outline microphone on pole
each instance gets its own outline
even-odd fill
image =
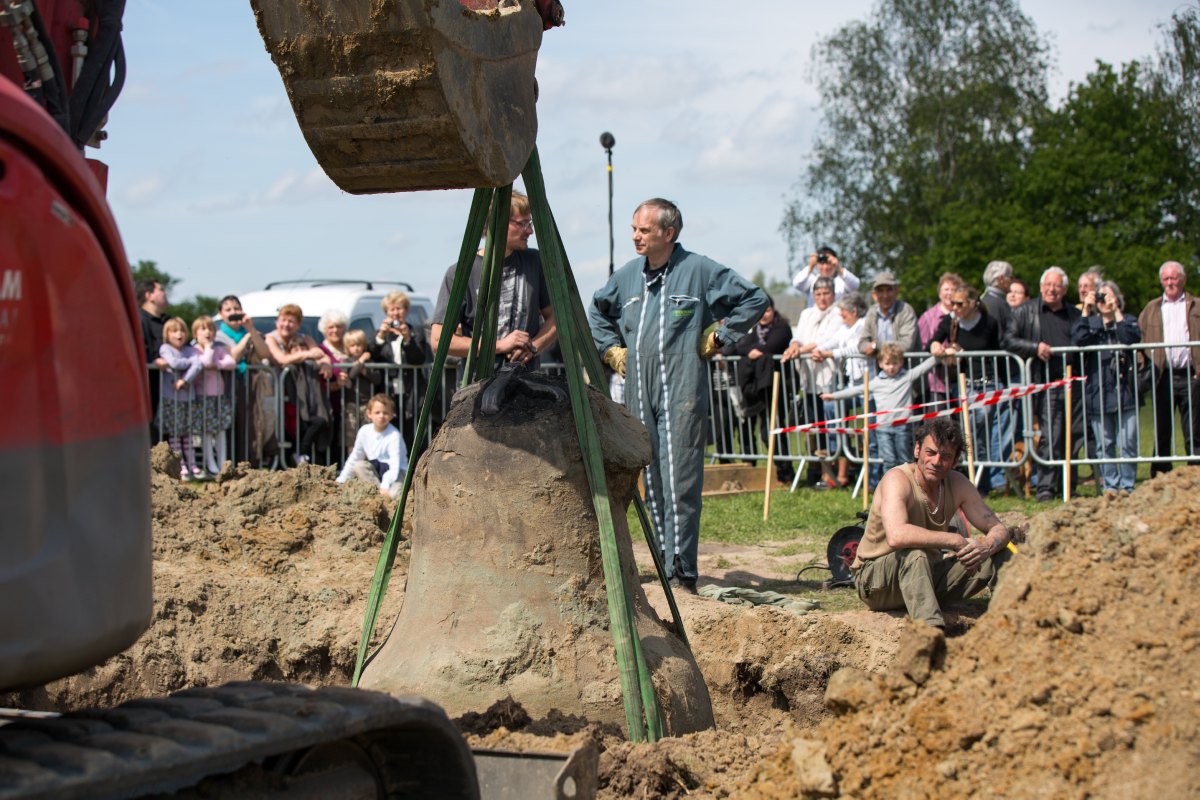
[[[608,214],[609,236],[609,276],[614,273],[614,244],[613,221],[613,182],[612,149],[615,144],[615,137],[609,132],[605,131],[600,136],[600,143],[605,150],[607,157],[608,189]]]

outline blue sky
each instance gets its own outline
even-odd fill
[[[816,89],[809,80],[811,45],[846,22],[868,16],[870,1],[744,5],[703,0],[683,4],[661,0],[566,0],[567,26],[546,33],[539,56],[539,147],[549,196],[585,301],[608,275],[607,181],[600,132],[613,132],[615,259],[618,266],[634,256],[627,227],[636,203],[655,194],[677,201],[684,215],[683,245],[750,275],[758,270],[785,278],[787,251],[778,227],[786,200],[807,163],[811,133],[819,117]],[[110,165],[109,196],[131,261],[150,259],[182,282],[173,295],[245,293],[272,281],[306,277],[348,277],[406,281],[431,294],[459,249],[471,197],[469,190],[358,196],[342,193],[321,172],[300,134],[277,72],[264,49],[247,0],[129,0],[125,14],[126,89],[110,114],[108,139],[96,155]],[[1050,0],[1024,5],[1041,32],[1050,35],[1057,66],[1050,89],[1056,98],[1085,76],[1097,59],[1118,63],[1152,54],[1161,24],[1180,3],[1160,0]],[[847,254],[852,270],[870,269]]]

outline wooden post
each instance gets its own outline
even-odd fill
[[[870,439],[869,426],[870,418],[869,413],[869,371],[863,371],[863,409],[864,413],[863,424],[864,433],[863,438],[864,455],[863,462],[863,510],[869,510],[869,503],[870,489],[869,482],[870,464],[869,443]]]
[[[772,432],[768,434],[768,447],[766,477],[764,491],[764,497],[763,518],[764,522],[768,520],[771,491],[774,474],[773,460],[775,436]],[[777,425],[777,411],[780,386],[780,373],[775,371],[773,377],[771,408],[769,421],[770,431],[774,431]]]
[[[958,376],[959,380],[960,399],[962,410],[962,419],[968,466],[968,474],[973,484],[975,480],[972,428],[970,420],[969,402],[966,393],[966,379],[964,374],[960,371]]]
[[[1071,417],[1072,413],[1072,366],[1067,365],[1065,369],[1066,382],[1065,387],[1065,445],[1063,475],[1063,490],[1064,502],[1069,502],[1071,498],[1070,476],[1071,471],[1072,435]]]

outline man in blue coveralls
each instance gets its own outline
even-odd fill
[[[705,361],[727,344],[738,341],[758,320],[770,302],[765,293],[732,270],[706,257],[688,252],[676,242],[682,229],[682,217],[675,204],[656,197],[639,204],[632,219],[632,240],[639,257],[615,271],[606,285],[595,294],[588,316],[594,341],[606,364],[626,378],[625,405],[646,427],[650,437],[651,459],[645,478],[648,506],[658,535],[666,574],[673,585],[695,594],[704,455],[709,396],[708,370]],[[704,333],[715,322],[721,323],[709,334]]]

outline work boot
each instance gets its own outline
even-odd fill
[[[697,578],[686,578],[677,576],[670,579],[669,583],[673,590],[678,591],[682,591],[694,595],[698,595],[697,586]]]

